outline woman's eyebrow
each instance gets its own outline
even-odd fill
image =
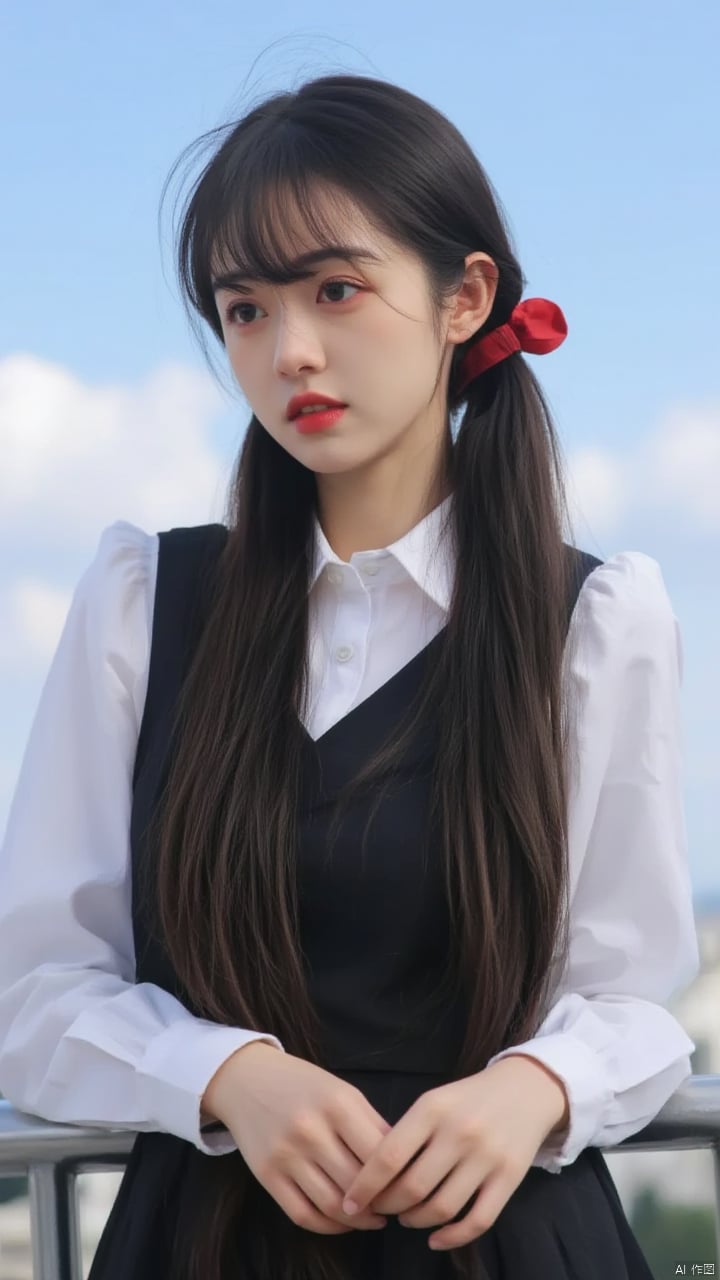
[[[300,278],[309,278],[313,273],[309,268],[328,259],[338,259],[351,263],[364,261],[374,263],[382,262],[381,256],[366,247],[358,246],[339,245],[310,251],[296,258],[288,267],[293,273],[300,272]],[[249,291],[248,287],[252,279],[240,271],[235,270],[227,273],[212,277],[211,283],[214,293],[224,289],[232,289],[240,291]]]

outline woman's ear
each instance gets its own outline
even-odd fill
[[[449,343],[457,345],[467,341],[483,326],[491,312],[494,302],[497,288],[498,272],[496,264],[486,253],[474,252],[466,257],[464,278],[450,306],[450,317],[446,338]]]

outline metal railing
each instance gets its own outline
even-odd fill
[[[27,1175],[29,1180],[30,1224],[34,1280],[82,1280],[82,1264],[76,1188],[76,1177],[83,1172],[116,1170],[124,1165],[136,1136],[133,1132],[76,1127],[52,1123],[22,1113],[0,1099],[0,1176]],[[617,1146],[602,1149],[606,1152],[711,1149],[713,1156],[715,1191],[715,1218],[717,1249],[720,1260],[720,1075],[696,1075],[684,1082],[648,1127]]]

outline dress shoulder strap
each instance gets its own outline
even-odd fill
[[[569,589],[566,610],[566,632],[569,627],[573,612],[583,585],[587,577],[602,564],[602,560],[587,552],[566,544],[566,553],[571,557],[571,568]]]
[[[157,723],[174,701],[190,663],[201,629],[214,568],[227,540],[228,530],[224,525],[215,523],[202,526],[178,528],[160,532],[147,691],[137,747],[133,776],[134,787],[144,758],[150,726]]]

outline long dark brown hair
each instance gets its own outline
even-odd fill
[[[457,938],[457,974],[468,990],[467,1036],[456,1076],[481,1071],[492,1055],[535,1034],[567,945],[566,782],[568,736],[562,677],[569,565],[563,527],[569,528],[560,448],[542,391],[520,352],[458,392],[458,367],[469,343],[455,348],[449,375],[444,466],[452,491],[448,530],[456,549],[456,573],[443,650],[430,671],[412,720],[354,782],[366,788],[386,776],[427,706],[439,708],[440,737],[433,777],[433,802],[440,826],[448,899]],[[207,621],[178,705],[177,744],[159,817],[157,851],[158,914],[165,946],[192,1008],[208,1020],[274,1032],[289,1052],[318,1062],[317,1021],[307,990],[297,929],[296,822],[303,742],[300,721],[307,693],[308,587],[316,509],[316,476],[286,452],[252,415],[234,473],[226,516],[229,535],[220,559]],[[211,281],[218,258],[254,279],[281,284],[302,278],[281,242],[281,210],[292,206],[319,245],[336,243],[338,233],[311,197],[315,184],[340,192],[394,242],[423,261],[435,320],[463,279],[465,255],[484,250],[498,267],[498,285],[492,312],[476,338],[507,320],[525,284],[495,192],[472,150],[455,127],[427,102],[392,84],[360,76],[340,75],[313,79],[294,92],[279,92],[212,137],[214,149],[185,203],[176,245],[181,292],[194,328],[199,318],[224,342]],[[213,1210],[197,1220],[188,1274],[198,1280],[230,1274],[228,1243],[242,1193],[244,1162],[226,1157],[214,1161]],[[331,1238],[305,1233],[310,1238],[307,1267],[288,1263],[284,1276],[335,1276]]]

